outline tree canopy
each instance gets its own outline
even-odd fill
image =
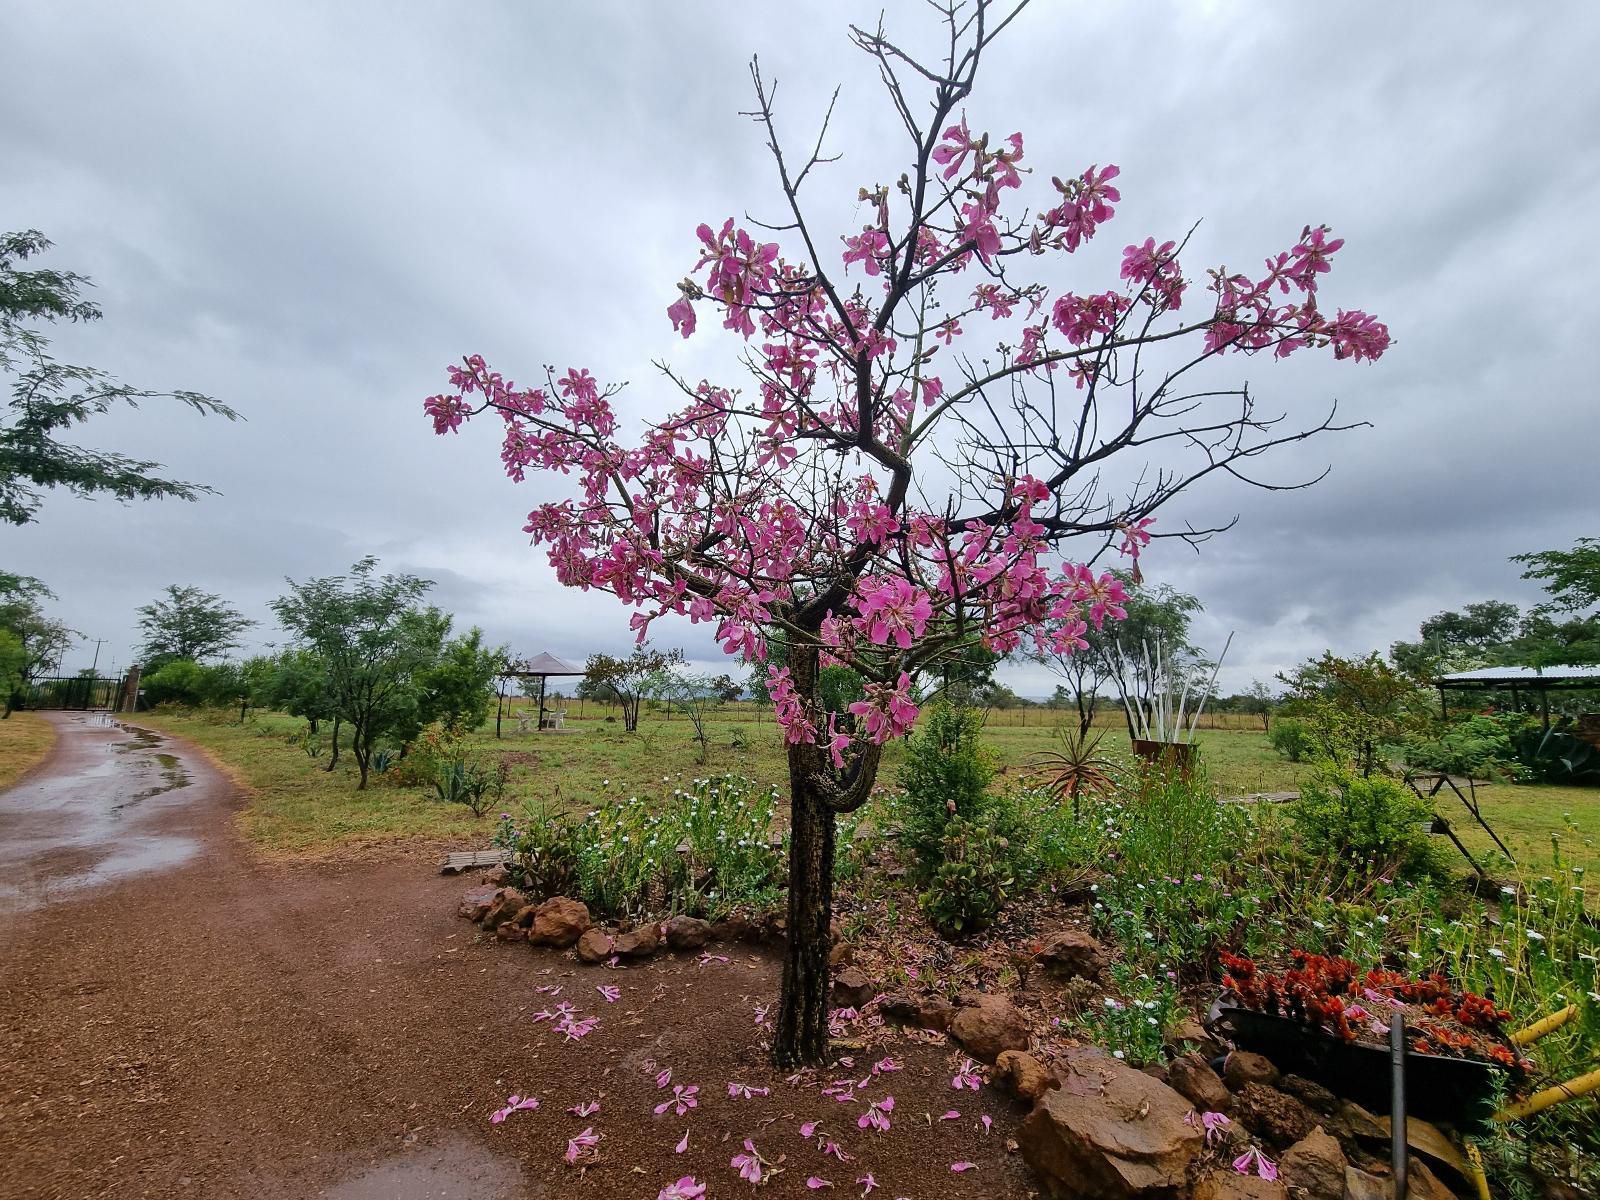
[[[196,411],[236,419],[237,412],[210,397],[189,390],[149,391],[123,384],[96,368],[61,363],[49,354],[49,340],[28,323],[61,321],[84,322],[101,319],[101,309],[80,294],[91,282],[77,273],[48,269],[24,269],[21,264],[50,248],[51,243],[36,229],[0,235],[0,372],[10,379],[10,400],[0,411],[0,520],[21,526],[35,520],[46,490],[59,487],[86,498],[105,493],[121,499],[174,497],[192,501],[213,488],[163,477],[161,463],[138,460],[113,451],[85,448],[63,440],[66,432],[119,405],[137,407],[144,400],[171,399]]]
[[[215,594],[206,592],[197,587],[172,584],[164,589],[163,597],[137,609],[143,636],[140,652],[147,667],[156,666],[163,660],[175,658],[201,661],[222,656],[240,645],[243,633],[256,624]]]

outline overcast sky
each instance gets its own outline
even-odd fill
[[[65,666],[127,664],[137,637],[134,608],[174,581],[218,592],[261,621],[259,644],[280,639],[264,606],[292,578],[337,573],[363,554],[437,580],[436,601],[518,649],[575,659],[628,646],[627,611],[608,598],[562,590],[519,529],[527,511],[561,484],[504,480],[489,426],[437,439],[419,407],[460,354],[480,351],[510,376],[531,381],[545,362],[630,382],[623,410],[637,420],[670,404],[650,362],[668,357],[693,379],[723,367],[716,331],[680,342],[663,312],[694,259],[697,222],[778,213],[770,162],[750,121],[749,55],[780,81],[780,119],[796,145],[812,137],[829,90],[841,85],[829,233],[859,230],[856,187],[894,180],[908,161],[871,65],[846,42],[846,23],[880,6],[825,4],[16,3],[6,4],[0,48],[0,227],[42,229],[57,245],[47,262],[92,276],[104,321],[58,332],[58,352],[142,386],[200,389],[245,414],[236,425],[157,404],[86,426],[84,441],[153,459],[222,493],[194,504],[48,500],[34,526],[0,529],[0,566],[44,578],[85,640]],[[1165,510],[1163,525],[1240,520],[1197,553],[1169,541],[1145,558],[1147,574],[1200,596],[1199,640],[1214,651],[1236,630],[1223,686],[1237,688],[1327,647],[1359,653],[1411,635],[1428,614],[1483,598],[1536,599],[1506,556],[1600,533],[1596,214],[1600,212],[1600,6],[1492,4],[1038,3],[994,46],[968,110],[975,127],[1025,132],[1036,185],[1109,161],[1121,165],[1124,202],[1096,246],[1112,255],[1085,290],[1111,286],[1121,245],[1202,225],[1185,262],[1251,268],[1313,222],[1348,238],[1324,295],[1386,320],[1398,343],[1379,364],[1237,362],[1237,376],[1279,407],[1310,410],[1330,399],[1375,427],[1296,446],[1267,469],[1277,479],[1333,470],[1315,489],[1281,494],[1210,484]],[[932,30],[922,3],[888,3],[888,28],[914,42]],[[656,630],[720,672],[730,667],[700,628]],[[1046,695],[1055,682],[1035,668],[1007,671],[1021,693]]]

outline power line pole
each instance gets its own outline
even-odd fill
[[[106,639],[102,638],[95,639],[95,651],[91,668],[91,677],[95,677],[97,673],[98,655],[101,646]]]

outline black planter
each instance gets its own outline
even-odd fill
[[[1209,1012],[1206,1025],[1241,1048],[1263,1054],[1283,1072],[1307,1077],[1376,1114],[1390,1113],[1391,1069],[1388,1047],[1349,1041],[1289,1017],[1258,1012],[1218,1001]],[[1409,1049],[1405,1056],[1407,1111],[1412,1116],[1465,1128],[1480,1127],[1494,1112],[1494,1091],[1507,1072],[1499,1065],[1470,1059],[1424,1054]]]

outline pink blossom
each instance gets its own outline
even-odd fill
[[[752,1184],[759,1184],[763,1178],[763,1169],[764,1161],[750,1139],[746,1139],[743,1144],[745,1153],[734,1155],[730,1162],[730,1166],[737,1169],[741,1178]]]
[[[887,255],[889,248],[889,239],[881,229],[869,226],[864,228],[860,235],[845,239],[846,249],[842,259],[847,267],[854,262],[862,262],[867,275],[872,276],[880,275],[882,259]]]
[[[598,1101],[590,1100],[568,1108],[567,1112],[579,1118],[585,1118],[599,1111],[601,1106]]]
[[[654,1107],[654,1114],[660,1116],[669,1108],[675,1109],[676,1115],[681,1116],[698,1106],[697,1096],[699,1089],[697,1085],[674,1085],[672,1097]]]
[[[801,1124],[799,1128],[802,1137],[807,1139],[811,1138],[820,1124],[818,1121],[809,1121]]]
[[[875,645],[896,644],[902,649],[910,649],[914,639],[922,636],[932,615],[932,606],[928,594],[903,578],[895,576],[864,577],[857,585],[857,604],[860,615],[853,623],[858,632],[865,634]]]
[[[493,1112],[490,1117],[491,1123],[498,1124],[504,1122],[508,1116],[517,1111],[534,1111],[540,1106],[537,1098],[531,1096],[524,1098],[512,1094],[507,1100],[506,1106]]]
[[[813,1175],[806,1180],[807,1189],[816,1190],[831,1188],[835,1186],[832,1182],[817,1176]]]
[[[762,1086],[753,1086],[735,1082],[731,1082],[727,1085],[729,1097],[735,1098],[750,1099],[754,1097],[763,1097],[770,1094],[770,1088]]]
[[[894,1097],[890,1095],[878,1101],[870,1102],[867,1112],[858,1118],[857,1125],[863,1129],[872,1128],[882,1132],[887,1131],[892,1127],[887,1115],[894,1109]]]
[[[564,1157],[568,1165],[576,1165],[581,1158],[588,1162],[596,1156],[596,1148],[603,1135],[596,1134],[591,1127],[587,1127],[580,1133],[569,1139]]]
[[[609,1003],[614,1003],[620,999],[620,988],[616,986],[603,985],[596,987],[596,991]]]
[[[675,330],[680,330],[683,338],[687,339],[694,333],[696,326],[696,317],[693,305],[689,297],[685,295],[668,307],[667,312]]]
[[[970,1059],[963,1059],[951,1082],[951,1087],[956,1090],[970,1089],[975,1091],[980,1089],[982,1081],[977,1064]]]
[[[1223,1131],[1233,1124],[1225,1114],[1209,1111],[1198,1113],[1191,1109],[1184,1118],[1185,1123],[1193,1127],[1203,1129],[1205,1140],[1208,1145],[1223,1137]]]
[[[962,1173],[976,1169],[977,1164],[967,1161],[958,1161],[950,1165],[950,1171],[956,1173]]]
[[[993,1122],[991,1117],[986,1114],[981,1114],[980,1120],[986,1135],[991,1132]]]
[[[1233,1160],[1233,1168],[1240,1174],[1249,1174],[1252,1169],[1263,1179],[1273,1182],[1277,1177],[1277,1166],[1256,1147],[1252,1145],[1242,1154]]]
[[[665,1068],[657,1073],[655,1077],[655,1084],[658,1089],[663,1089],[671,1083],[672,1075],[672,1068]]]
[[[656,1200],[702,1200],[706,1195],[706,1187],[691,1176],[685,1176],[661,1189]]]
[[[689,1131],[686,1129],[680,1141],[675,1145],[674,1150],[675,1153],[681,1154],[687,1151],[689,1147]]]
[[[959,1111],[954,1109],[945,1111],[941,1116],[939,1120],[944,1121],[955,1120],[959,1119],[961,1115]]]
[[[855,1184],[863,1186],[862,1197],[868,1196],[872,1191],[876,1190],[879,1186],[872,1173],[868,1172],[855,1180]]]

